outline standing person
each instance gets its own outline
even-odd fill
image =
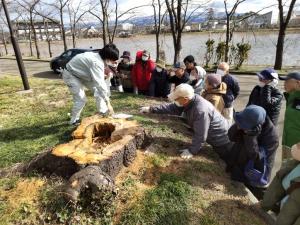
[[[221,81],[221,76],[217,74],[208,74],[205,80],[205,89],[203,93],[202,92],[202,97],[208,101],[222,114],[225,104],[222,96],[226,94],[226,88],[227,88],[225,83]]]
[[[166,98],[167,96],[170,92],[170,85],[168,81],[168,73],[165,66],[165,61],[161,60],[158,60],[156,63],[156,69],[153,71],[150,83],[149,94],[150,96],[155,97],[161,97]]]
[[[266,211],[273,210],[277,208],[281,208],[277,217],[275,225],[300,225],[300,161],[300,143],[297,144],[292,146],[291,153],[293,159],[289,160],[277,173],[264,195],[263,199],[261,203],[261,207]]]
[[[175,87],[179,85],[184,83],[188,83],[189,81],[189,75],[186,71],[185,68],[186,68],[184,63],[180,62],[177,62],[174,66],[174,67],[169,73],[169,82],[174,84],[175,86]]]
[[[152,71],[155,69],[155,64],[150,58],[150,53],[146,50],[143,51],[138,51],[136,57],[136,61],[132,69],[131,75],[134,91],[135,94],[139,94],[148,95]]]
[[[206,142],[212,146],[222,159],[226,159],[227,154],[232,145],[227,137],[228,126],[227,122],[215,108],[207,101],[199,95],[195,95],[194,90],[189,84],[180,84],[168,97],[173,103],[156,106],[146,107],[142,107],[141,112],[144,113],[166,114],[179,116],[183,114],[188,125],[192,128],[193,132],[192,144],[189,148],[181,150],[181,157],[187,159],[200,152],[205,142]]]
[[[130,52],[125,50],[120,58],[122,59],[118,65],[117,70],[117,76],[119,79],[120,80],[119,83],[118,91],[124,92],[122,91],[132,92],[133,90],[131,78],[131,72],[133,64],[130,62],[132,61]]]
[[[73,106],[71,116],[70,124],[74,125],[78,124],[80,120],[80,116],[81,112],[84,107],[87,100],[85,94],[84,87],[90,89],[94,94],[96,101],[97,110],[101,114],[113,113],[109,98],[109,92],[105,78],[105,68],[108,66],[114,66],[119,57],[119,51],[114,44],[110,44],[105,46],[97,52],[87,52],[77,55],[68,62],[62,74],[64,82],[68,87],[73,96]]]
[[[190,78],[189,84],[194,88],[195,94],[196,94],[200,95],[203,89],[205,81],[206,72],[203,68],[199,66],[195,66],[195,68],[191,71],[189,80]]]
[[[190,75],[191,73],[195,68],[195,66],[197,66],[196,62],[195,61],[194,56],[190,55],[189,55],[185,57],[183,61],[186,67],[186,69],[185,69],[188,74]]]
[[[281,104],[283,97],[283,95],[277,87],[278,81],[278,75],[276,71],[271,68],[269,68],[264,70],[257,74],[259,80],[259,84],[255,86],[250,95],[249,100],[247,106],[250,105],[257,105],[262,107],[266,110],[267,114],[270,118],[274,125],[277,126],[278,120],[280,114]]]
[[[225,107],[223,111],[223,115],[231,124],[233,121],[233,115],[234,109],[233,104],[235,99],[238,97],[240,90],[239,84],[235,77],[232,76],[229,72],[229,64],[225,62],[221,62],[218,67],[216,73],[222,76],[222,82],[226,83],[227,87],[227,90],[225,95],[223,95],[224,103],[225,103]]]
[[[284,125],[282,142],[283,148],[283,159],[290,158],[290,147],[299,142],[300,142],[300,72],[293,72],[284,77],[280,77],[281,80],[285,80],[284,87],[286,92],[284,93],[286,100],[286,108],[284,120]]]
[[[235,143],[230,154],[230,160],[228,160],[228,165],[227,170],[231,172],[232,179],[247,183],[254,187],[265,187],[269,182],[272,169],[277,148],[279,144],[279,137],[276,128],[267,115],[265,109],[259,106],[254,105],[250,105],[240,112],[235,113],[234,116],[235,124],[231,126],[228,132],[228,135],[231,141]]]

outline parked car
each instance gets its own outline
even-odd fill
[[[96,49],[80,49],[74,48],[76,49],[70,49],[66,51],[59,56],[54,58],[50,61],[50,67],[54,72],[55,73],[59,74],[62,69],[65,68],[66,64],[75,56],[78,54],[83,53],[89,51],[96,51]]]

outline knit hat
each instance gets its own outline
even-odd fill
[[[292,72],[290,73],[286,76],[285,77],[281,76],[278,78],[281,80],[285,80],[294,79],[300,81],[300,73],[298,72]]]
[[[291,154],[294,159],[298,161],[300,161],[300,143],[293,145],[291,149]]]
[[[184,69],[186,68],[186,67],[184,63],[182,62],[178,62],[174,64],[174,68],[177,69],[181,69],[179,68]]]
[[[165,63],[165,61],[159,59],[156,63],[156,66],[161,68],[164,69],[166,68]]]
[[[251,105],[247,107],[242,111],[234,114],[234,119],[235,121],[241,129],[246,130],[250,130],[260,124],[262,125],[265,121],[266,117],[266,113],[265,109],[259,106],[253,105]]]
[[[172,93],[168,95],[168,99],[171,101],[175,101],[177,98],[181,97],[185,97],[191,99],[195,96],[193,87],[188,84],[183,83],[183,84],[178,85]]]
[[[265,80],[269,80],[278,79],[278,74],[275,70],[271,68],[267,68],[267,69],[260,71],[262,72],[257,73],[257,76],[262,79]]]
[[[127,58],[131,60],[131,55],[129,51],[123,51],[123,53],[121,57],[119,58]]]
[[[209,84],[214,88],[218,87],[222,82],[222,77],[220,75],[216,74],[208,74],[206,78]]]

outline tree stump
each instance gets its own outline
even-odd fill
[[[105,190],[114,191],[114,178],[124,166],[128,166],[135,158],[137,148],[141,147],[145,138],[145,132],[143,128],[139,126],[137,122],[123,119],[104,118],[97,116],[94,116],[83,119],[81,123],[73,133],[73,140],[67,143],[59,145],[39,155],[26,165],[22,167],[23,172],[27,172],[36,171],[45,175],[50,175],[55,174],[64,178],[69,179],[66,186],[66,197],[73,202],[77,202],[80,195],[87,188],[93,192]]]

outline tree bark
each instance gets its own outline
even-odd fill
[[[275,62],[274,69],[280,70],[282,68],[283,56],[284,45],[285,35],[285,28],[280,28],[280,29],[277,41],[276,50]]]
[[[61,33],[63,41],[64,46],[64,50],[65,52],[68,48],[67,47],[66,37],[64,25],[63,14],[63,10],[61,7],[60,11],[60,15],[61,29]]]
[[[35,46],[36,50],[37,58],[40,59],[40,53],[38,44],[38,40],[36,32],[34,25],[33,17],[32,12],[31,10],[30,15],[30,22],[31,28],[33,32]]]
[[[227,15],[226,20],[226,26],[227,24],[226,33],[226,40],[225,55],[225,62],[228,62],[229,58],[229,50],[230,34],[230,19],[229,15]]]

